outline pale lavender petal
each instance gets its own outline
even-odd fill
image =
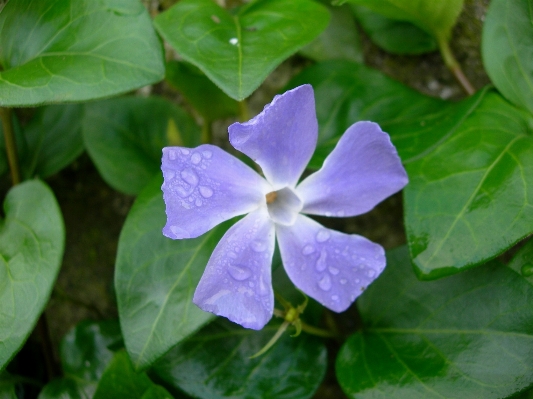
[[[304,203],[303,213],[331,216],[353,216],[365,213],[370,210],[384,199],[402,189],[408,182],[407,175],[395,148],[391,142],[389,136],[380,129],[378,124],[370,122],[358,122],[351,126],[340,139],[335,148],[326,159],[321,169],[307,178],[297,187],[296,191]]]
[[[246,123],[234,123],[228,129],[231,144],[238,150],[247,155],[260,165],[266,178],[277,190],[287,186],[294,187],[314,152],[316,145],[318,131],[313,90],[310,85],[303,85],[274,98],[272,102],[266,106],[261,113]]]
[[[274,249],[274,239],[275,235],[274,224],[269,218],[264,206],[245,217],[229,229],[220,241],[213,252],[195,292],[193,302],[202,309],[224,317],[247,328],[259,330],[272,318],[274,300],[271,279],[271,266]]]
[[[296,287],[328,308],[339,313],[346,310],[371,282],[378,277],[385,267],[386,261],[383,248],[361,236],[344,234],[324,227],[306,216],[299,215],[296,222],[293,226],[286,226],[276,225],[276,233],[282,259],[286,272]]]
[[[162,167],[164,182],[162,186],[163,196],[166,206],[167,222],[162,233],[169,238],[178,239],[198,237],[220,223],[233,217],[250,212],[265,204],[265,195],[273,189],[261,176],[235,157],[215,146],[209,145],[202,145],[193,149],[177,147],[167,147],[163,149]]]

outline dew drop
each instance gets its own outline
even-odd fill
[[[238,257],[236,253],[232,251],[228,252],[227,256],[230,258],[234,259],[238,259],[236,258]]]
[[[330,237],[330,233],[325,229],[321,229],[316,235],[316,241],[320,243],[327,241]]]
[[[202,159],[201,155],[195,152],[195,153],[192,154],[191,158],[191,162],[196,165],[200,163]]]
[[[325,212],[325,216],[330,217],[333,215],[332,212],[327,212],[329,211]]]
[[[210,188],[206,186],[199,186],[199,191],[201,196],[205,198],[210,198],[213,194],[213,190]]]
[[[356,284],[360,283],[360,279],[356,279],[354,280]]]
[[[187,149],[183,148],[181,150],[182,154],[187,155],[191,152]]]
[[[230,265],[228,269],[230,274],[235,280],[239,281],[243,281],[247,279],[251,276],[252,272],[249,268],[244,266],[240,266]]]
[[[338,269],[334,267],[329,267],[328,269],[331,274],[333,275],[337,275],[339,273],[339,269]]]
[[[206,159],[210,159],[212,156],[212,152],[208,150],[206,150],[202,152],[203,157]]]
[[[334,301],[338,301],[339,299],[338,295],[334,295],[330,298]]]
[[[529,263],[525,263],[521,268],[521,272],[524,277],[528,277],[533,275],[533,264]]]
[[[259,240],[253,240],[250,245],[255,252],[264,252],[267,248],[267,243],[263,241]]]
[[[175,160],[177,158],[177,154],[176,151],[172,150],[171,149],[168,153],[168,156],[170,160]]]
[[[175,190],[180,197],[185,198],[189,196],[192,192],[192,190],[185,189],[184,187],[180,186],[176,186]]]
[[[191,169],[184,169],[180,174],[182,179],[187,183],[194,187],[198,186],[198,182],[199,180],[197,174]]]
[[[175,176],[175,172],[173,171],[166,171],[165,174],[165,178],[170,181],[170,180],[174,179]]]
[[[325,250],[322,250],[320,256],[316,262],[316,270],[319,271],[324,271],[326,268],[326,262],[327,254]]]
[[[331,280],[329,276],[329,275],[326,274],[318,283],[320,289],[324,291],[327,291],[331,289]]]
[[[201,203],[203,203],[201,199],[198,198],[197,200],[196,198],[195,205],[199,207],[203,204]]]
[[[313,246],[309,245],[305,245],[302,250],[302,254],[304,255],[308,255],[312,254],[315,250]]]
[[[259,280],[258,290],[258,294],[261,296],[266,296],[269,292],[269,290],[262,277]]]
[[[375,270],[371,269],[368,269],[367,273],[368,277],[373,278],[376,274]]]
[[[238,43],[238,39],[236,38],[231,38],[229,41],[229,43],[233,45],[237,45]]]
[[[342,210],[341,210],[337,212],[337,216],[339,217],[343,217],[345,214],[346,213]]]
[[[343,286],[344,285],[347,283],[347,280],[345,279],[341,279],[340,282]]]

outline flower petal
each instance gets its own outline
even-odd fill
[[[300,215],[293,226],[286,226],[276,225],[276,232],[281,255],[286,272],[296,287],[328,308],[339,313],[346,310],[363,291],[384,269],[386,262],[383,248],[361,236],[344,234],[324,227],[306,216]]]
[[[195,292],[193,302],[202,309],[224,317],[247,328],[259,330],[272,318],[274,300],[271,279],[271,266],[274,249],[274,224],[269,218],[265,206],[248,215],[231,227],[222,238],[213,252]]]
[[[164,182],[162,186],[163,196],[166,206],[167,222],[162,233],[169,238],[178,239],[198,237],[220,223],[233,217],[244,214],[256,209],[265,203],[265,195],[273,189],[261,176],[235,157],[215,146],[209,145],[202,145],[194,149],[175,147],[167,147],[163,149],[162,167]]]
[[[316,117],[313,89],[310,85],[303,85],[274,98],[272,102],[266,106],[261,113],[246,123],[234,123],[228,129],[231,144],[238,150],[247,155],[260,165],[267,180],[274,186],[275,190],[288,186],[294,187],[310,159],[315,149],[318,133],[318,125]]]
[[[353,216],[366,213],[384,199],[402,189],[408,182],[407,175],[395,148],[391,142],[389,136],[380,129],[379,125],[371,122],[359,122],[349,127],[337,144],[335,148],[326,159],[321,169],[307,178],[297,187],[296,191],[304,203],[303,213],[330,216]]]

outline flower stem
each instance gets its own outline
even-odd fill
[[[442,38],[438,40],[439,46],[440,51],[446,66],[447,66],[463,89],[469,96],[475,93],[475,89],[467,78],[464,74],[459,63],[456,59],[451,49],[447,40]]]
[[[252,359],[257,357],[260,356],[266,352],[274,345],[290,324],[289,322],[285,321],[280,326],[276,333],[260,351],[249,357],[249,359]]]
[[[204,118],[202,126],[201,141],[204,144],[208,144],[212,143],[212,133],[211,122],[206,120],[205,118]]]
[[[319,328],[309,325],[302,321],[301,320],[301,325],[302,331],[306,332],[306,333],[314,335],[325,338],[338,338],[338,335],[330,331]]]
[[[248,106],[245,100],[242,100],[238,102],[239,106],[239,118],[241,122],[248,121],[250,118],[250,114]]]
[[[12,184],[15,185],[19,184],[21,182],[19,166],[18,161],[17,151],[12,122],[12,109],[0,107],[0,118],[2,121],[3,133],[5,141],[6,148],[6,152],[10,169],[12,180]]]

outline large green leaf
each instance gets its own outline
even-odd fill
[[[208,123],[215,120],[231,116],[236,116],[239,112],[239,106],[238,102],[228,96],[220,89],[202,72],[196,67],[188,63],[181,61],[172,61],[166,64],[166,80],[179,91],[187,100],[202,116]]]
[[[214,248],[225,231],[229,227],[227,223],[217,227],[200,237],[188,240],[172,240],[163,236],[161,231],[166,218],[161,189],[162,180],[159,176],[147,186],[139,196],[129,214],[120,236],[118,249],[115,282],[121,325],[126,347],[136,369],[144,369],[172,347],[212,319],[214,315],[202,311],[192,303],[193,293]]]
[[[344,391],[350,398],[395,399],[494,399],[505,398],[531,385],[533,380],[533,288],[516,273],[497,262],[434,282],[420,282],[413,273],[406,247],[388,253],[388,265],[383,273],[357,301],[364,325],[364,330],[351,336],[339,352],[336,365],[337,377]]]
[[[50,1],[10,0],[0,14],[0,70],[0,106],[27,106],[45,103],[78,101],[103,97],[131,90],[161,80],[164,75],[162,50],[152,26],[150,18],[140,1],[134,0],[128,2],[113,0],[60,0]]]
[[[50,189],[42,181],[32,180],[16,186],[9,191],[4,202],[5,219],[0,221],[0,370],[4,368],[8,362],[20,348],[34,327],[47,302],[61,264],[64,246],[65,231],[59,207]]]
[[[533,205],[528,202],[533,196],[533,117],[525,112],[516,108],[494,92],[489,92],[466,119],[446,136],[424,156],[406,165],[411,182],[404,190],[405,198],[406,226],[411,254],[422,278],[434,278],[457,272],[465,268],[477,265],[499,254],[533,231]]]
[[[181,57],[197,66],[216,84],[231,97],[240,101],[250,95],[281,62],[316,37],[326,27],[329,17],[326,8],[310,0],[259,0],[243,6],[234,16],[211,0],[183,0],[154,19],[154,23],[159,32],[168,43],[178,51]]]
[[[462,9],[464,0],[337,0],[338,3],[348,2],[366,7],[391,19],[411,22],[432,35],[438,40],[442,41],[446,41],[450,39],[452,29]]]
[[[165,99],[156,97],[147,98],[133,97],[125,97],[87,104],[85,116],[82,127],[86,148],[103,178],[114,188],[129,194],[136,194],[160,171],[162,148],[168,145],[184,145],[192,148],[200,143],[200,128],[185,111]]]
[[[252,355],[259,351],[268,341],[276,331],[276,327],[267,327],[260,331],[248,330],[224,320],[219,320],[205,328],[193,337],[174,348],[153,367],[155,374],[169,385],[184,391],[194,397],[205,399],[236,398],[258,399],[275,398],[299,399],[310,398],[321,383],[327,367],[326,348],[320,340],[304,333],[298,337],[292,338],[287,333],[265,354],[258,358],[250,359]]]
[[[482,54],[485,67],[492,81],[504,96],[512,102],[533,112],[533,54],[531,50],[533,43],[533,6],[530,0],[492,0],[484,24],[482,39]]]
[[[412,23],[385,17],[363,6],[352,5],[353,10],[362,27],[373,42],[386,51],[390,53],[401,54],[417,54],[424,53],[436,50],[438,47],[436,40],[429,34]]]
[[[350,11],[349,6],[345,5],[340,7],[328,6],[331,18],[327,27],[318,37],[305,47],[301,49],[299,53],[307,57],[316,61],[322,61],[332,59],[342,59],[354,62],[363,63],[363,52],[362,43],[354,21],[354,17]]]

